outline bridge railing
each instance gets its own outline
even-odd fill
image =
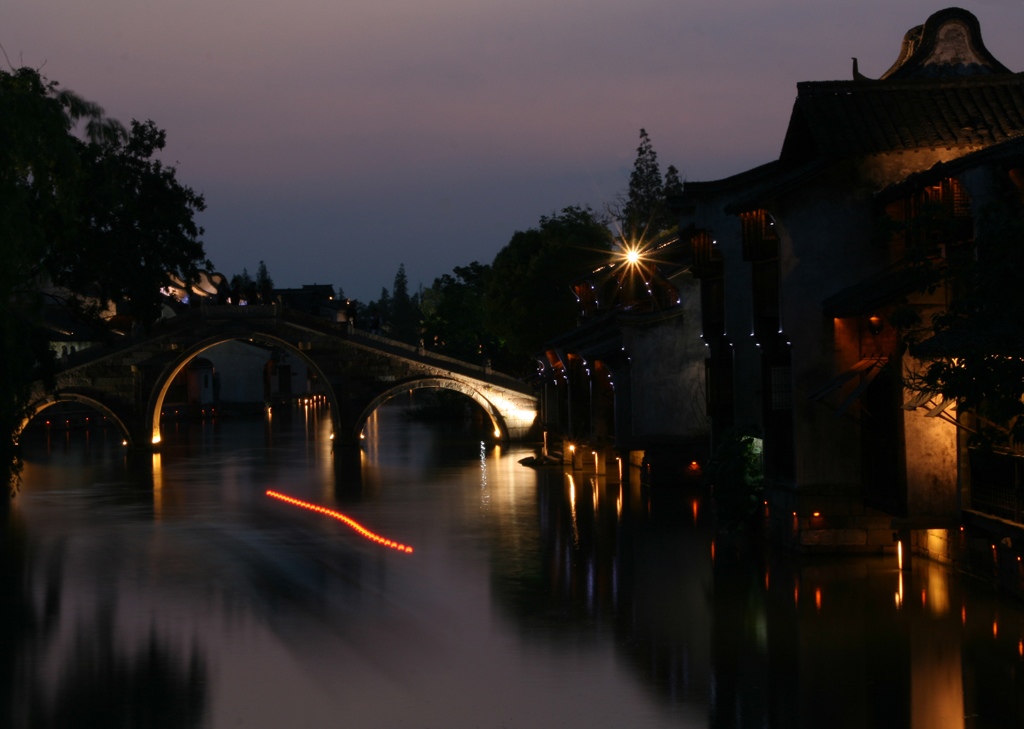
[[[325,333],[342,336],[353,342],[366,344],[379,349],[388,349],[425,363],[445,365],[450,369],[475,373],[480,380],[503,381],[511,386],[522,385],[522,381],[507,374],[493,371],[489,365],[472,363],[430,350],[423,346],[412,345],[364,330],[351,328],[344,322],[337,323],[293,309],[284,308],[277,314],[285,321],[318,330]]]
[[[521,380],[500,372],[495,372],[485,363],[478,364],[459,359],[419,346],[412,345],[362,330],[352,328],[347,322],[335,322],[301,311],[274,304],[244,306],[209,304],[204,301],[199,307],[170,318],[158,321],[146,332],[114,339],[102,345],[88,348],[61,362],[61,370],[79,366],[136,346],[142,341],[156,337],[165,337],[194,330],[197,325],[220,321],[241,321],[272,320],[289,323],[317,332],[346,339],[351,342],[394,353],[423,363],[469,374],[483,380],[517,389],[524,386]]]

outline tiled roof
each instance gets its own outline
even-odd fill
[[[934,147],[959,147],[986,146],[1004,141],[1024,132],[1024,74],[994,74],[941,80],[813,82],[798,83],[798,95],[780,159],[783,164],[802,163],[814,159],[844,157]]]
[[[1007,141],[971,153],[946,162],[939,162],[927,170],[912,174],[900,181],[889,186],[876,195],[876,200],[883,204],[904,198],[909,194],[926,186],[936,184],[943,179],[957,175],[970,168],[983,165],[999,165],[1017,167],[1024,165],[1024,133]]]
[[[723,179],[711,181],[692,181],[688,180],[683,183],[685,201],[704,196],[715,197],[730,193],[743,192],[751,186],[762,183],[766,180],[774,177],[778,173],[779,161],[772,161]]]
[[[724,208],[727,213],[736,214],[756,209],[764,206],[772,199],[805,185],[821,173],[825,166],[819,159],[802,165],[783,170],[775,167],[775,174],[749,186],[741,195],[736,195]]]
[[[976,17],[961,8],[948,8],[932,14],[924,24],[908,31],[898,61],[877,81],[859,74],[855,58],[852,81],[800,82],[779,160],[724,180],[700,183],[687,182],[675,209],[682,213],[702,198],[719,199],[730,214],[761,207],[792,190],[806,186],[836,162],[892,152],[955,148],[959,155],[978,160],[973,154],[990,147],[1005,147],[1003,155],[1018,153],[1005,143],[1024,137],[1024,73],[1013,73],[986,51]]]

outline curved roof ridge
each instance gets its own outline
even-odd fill
[[[1007,74],[1012,72],[988,51],[982,40],[979,21],[971,12],[961,8],[951,7],[932,14],[923,25],[914,27],[905,34],[899,56],[894,64],[878,80],[923,78],[930,79],[976,75]]]

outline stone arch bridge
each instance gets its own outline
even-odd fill
[[[529,386],[509,376],[454,359],[277,306],[207,306],[159,323],[148,336],[110,347],[91,348],[75,354],[57,375],[55,388],[48,392],[41,383],[34,384],[29,413],[21,428],[38,413],[59,402],[78,402],[96,408],[120,429],[127,445],[156,447],[160,442],[160,413],[170,384],[189,362],[209,348],[233,340],[250,341],[287,350],[301,358],[320,381],[330,405],[336,442],[356,444],[365,421],[380,404],[400,393],[423,388],[446,389],[460,392],[480,405],[492,421],[495,437],[503,441],[530,439],[537,422],[537,400]]]

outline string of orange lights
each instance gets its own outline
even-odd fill
[[[266,495],[272,498],[322,514],[332,517],[344,523],[362,536],[374,542],[401,552],[410,553],[414,551],[412,547],[385,538],[370,531],[354,520],[337,511],[300,500],[272,490],[266,490]]]

